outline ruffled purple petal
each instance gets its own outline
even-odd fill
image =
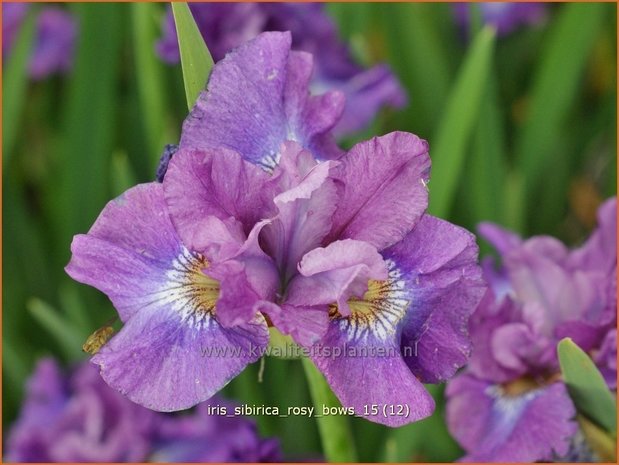
[[[603,311],[605,298],[604,293],[605,289],[600,285],[600,279],[594,274],[577,270],[572,272],[564,265],[569,252],[560,242],[550,237],[531,238],[519,248],[508,253],[504,258],[504,263],[517,300],[525,304],[536,303],[535,313],[540,317],[539,333],[550,336],[557,326],[565,322],[581,320],[599,320],[598,316]],[[529,306],[525,305],[522,310],[527,311]],[[533,319],[533,313],[528,313]]]
[[[413,373],[423,381],[435,383],[448,379],[467,361],[471,345],[467,328],[469,318],[486,290],[477,261],[478,251],[474,236],[464,229],[429,215],[423,215],[415,228],[400,242],[382,252],[383,257],[392,266],[395,281],[404,289],[399,299],[409,302],[403,326],[401,343],[404,359]]]
[[[336,207],[337,197],[337,189],[335,183],[329,177],[334,162],[329,161],[317,164],[310,153],[304,150],[296,143],[289,142],[284,145],[281,163],[274,171],[273,183],[277,185],[280,192],[273,200],[279,212],[263,230],[262,238],[267,252],[272,256],[280,271],[282,281],[287,282],[297,271],[297,266],[304,254],[321,245],[322,241],[331,229],[331,219]]]
[[[223,147],[236,150],[244,159],[271,171],[279,161],[281,144],[286,140],[298,141],[303,147],[311,150],[315,157],[322,159],[334,158],[340,154],[339,150],[334,153],[325,153],[320,150],[331,137],[326,130],[318,134],[302,132],[311,125],[304,119],[310,109],[303,107],[292,108],[287,102],[289,96],[302,106],[307,102],[299,97],[298,83],[308,72],[299,68],[300,61],[296,59],[291,60],[290,46],[291,40],[289,33],[267,32],[244,44],[229,54],[214,67],[208,83],[207,91],[202,93],[184,124],[180,144],[180,148],[195,148],[204,150],[215,147]],[[324,96],[320,108],[325,112],[320,116],[328,122],[321,122],[321,127],[330,128],[338,121],[343,105],[343,98]],[[311,62],[305,62],[305,67],[311,67]]]
[[[300,262],[298,267],[300,275],[294,278],[290,284],[286,300],[288,304],[301,307],[306,306],[327,305],[333,303],[337,303],[340,313],[344,316],[350,315],[348,299],[352,297],[361,297],[368,290],[368,280],[383,280],[387,278],[387,271],[386,266],[382,258],[375,248],[364,242],[348,239],[334,242],[323,248],[317,248],[307,253]]]
[[[518,394],[510,395],[499,385],[478,379],[470,375],[461,375],[450,382],[447,389],[447,421],[450,432],[464,448],[467,454],[462,460],[469,462],[523,462],[550,461],[555,457],[564,455],[568,452],[571,438],[579,428],[574,420],[576,412],[563,383],[558,382]]]
[[[106,205],[87,235],[75,235],[71,248],[73,255],[65,270],[73,279],[92,286],[107,294],[119,313],[122,321],[126,321],[141,309],[151,304],[162,291],[173,284],[171,273],[176,272],[182,275],[186,261],[194,260],[191,254],[182,244],[173,226],[167,211],[161,184],[151,183],[136,186]]]
[[[389,326],[390,331],[386,331],[387,319],[352,315],[350,318],[336,318],[332,320],[328,331],[324,338],[311,348],[310,355],[314,363],[323,374],[334,392],[344,407],[352,407],[355,414],[371,421],[395,427],[419,420],[431,415],[435,407],[434,400],[421,383],[411,372],[400,355],[399,336],[394,327]]]
[[[616,390],[617,386],[617,329],[610,329],[604,338],[600,347],[594,354],[593,358],[597,366],[600,370],[605,379],[607,384],[610,389]]]
[[[242,225],[242,230],[246,235],[261,218],[272,216],[271,193],[268,188],[269,175],[251,163],[244,161],[238,153],[222,148],[199,151],[180,148],[170,162],[163,184],[167,206],[175,226],[185,245],[192,250],[201,251],[213,240],[213,234],[207,224],[211,216],[224,220],[231,218]]]
[[[308,54],[291,54],[291,70],[301,70],[303,89],[301,94],[305,100],[308,87],[316,94],[337,90],[309,103],[304,121],[308,123],[304,129],[296,128],[301,134],[317,134],[317,127],[322,126],[318,133],[333,128],[332,114],[342,112],[342,118],[334,129],[335,135],[342,136],[364,128],[376,115],[381,108],[387,106],[398,108],[406,105],[406,94],[396,77],[386,65],[380,64],[366,70],[354,62],[347,46],[340,40],[336,26],[321,4],[311,3],[298,4],[290,3],[191,3],[190,8],[202,35],[216,62],[222,59],[226,53],[258,35],[262,31],[290,31],[292,35],[292,49],[310,53],[316,57],[315,72],[311,74],[311,67],[292,63],[293,58],[312,62]],[[159,56],[168,63],[178,63],[180,59],[176,34],[172,13],[169,9],[162,25],[162,36],[156,46]],[[314,142],[312,150],[318,153],[337,153],[338,149],[327,139],[323,138]],[[286,104],[288,117],[304,106],[300,105],[290,113]]]
[[[155,308],[145,308],[129,320],[118,334],[114,337],[93,357],[92,362],[99,365],[102,376],[107,383],[135,402],[153,410],[162,411],[183,410],[206,400],[222,388],[249,364],[259,359],[268,343],[268,331],[266,323],[261,316],[257,316],[250,323],[226,329],[221,326],[212,314],[191,308],[191,295],[184,300],[156,304]]]
[[[520,315],[520,307],[511,298],[507,297],[496,299],[492,291],[488,289],[470,320],[469,325],[470,336],[473,344],[471,357],[468,362],[468,370],[478,377],[496,382],[502,382],[517,378],[521,373],[507,368],[498,361],[494,353],[496,337],[494,337],[495,331],[507,323],[513,321],[519,321]]]
[[[401,132],[395,132],[356,145],[342,159],[335,176],[344,186],[333,221],[333,226],[330,236],[331,240],[348,238],[368,242],[380,250],[401,240],[416,224],[428,206],[428,194],[426,186],[429,177],[430,163],[427,143],[412,134]]]
[[[220,284],[205,274],[210,264],[203,256],[191,252],[182,245],[168,214],[161,184],[152,183],[135,187],[107,205],[87,235],[76,236],[72,245],[73,257],[66,270],[74,279],[92,285],[108,295],[117,309],[125,325],[116,336],[103,347],[93,359],[101,368],[102,376],[111,386],[125,394],[135,402],[153,409],[166,411],[187,408],[210,397],[260,355],[249,349],[267,346],[268,332],[264,318],[257,316],[249,323],[226,329],[221,328],[216,315],[227,310],[225,294],[243,288],[243,303],[247,305],[247,283],[224,279],[225,289],[222,309],[215,307],[220,291]],[[208,346],[226,352],[213,355],[202,353]],[[239,317],[237,312],[230,319]]]
[[[616,196],[602,203],[602,205],[598,210],[598,227],[581,247],[571,252],[568,262],[568,267],[572,269],[577,269],[591,271],[598,271],[611,272],[616,269],[617,265],[616,257],[617,243],[617,207]]]

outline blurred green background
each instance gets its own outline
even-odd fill
[[[479,221],[492,220],[524,234],[552,234],[572,245],[581,241],[594,225],[598,202],[616,193],[616,4],[552,4],[544,24],[522,28],[507,37],[496,37],[477,26],[469,39],[455,25],[450,4],[333,4],[327,6],[360,63],[387,61],[406,87],[410,104],[400,111],[383,111],[368,130],[342,143],[348,146],[356,141],[396,129],[413,132],[429,141],[433,167],[430,211],[473,230]],[[15,51],[3,65],[3,421],[5,431],[18,412],[26,379],[38,357],[53,354],[68,364],[85,358],[80,348],[88,335],[116,314],[103,294],[72,281],[62,270],[68,261],[72,235],[87,231],[106,202],[137,182],[152,181],[164,144],[177,142],[181,124],[187,112],[180,66],[166,66],[154,53],[154,42],[159,36],[165,4],[66,4],[78,18],[79,34],[73,70],[67,75],[35,83],[27,80],[25,66],[33,29],[31,19],[22,30]],[[461,452],[448,434],[443,421],[442,387],[430,387],[438,400],[437,413],[427,420],[395,430],[358,419],[351,420],[361,461],[453,461]],[[246,403],[286,406],[311,404],[300,362],[266,359],[263,382],[259,383],[257,363],[227,386],[224,394]],[[288,457],[320,458],[319,438],[314,420],[299,417],[286,419],[262,417],[257,418],[262,433],[280,436]]]

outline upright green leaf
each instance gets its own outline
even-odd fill
[[[349,428],[348,420],[345,416],[335,415],[330,415],[317,418],[318,426],[324,453],[328,462],[356,462],[356,455],[352,435]],[[330,407],[337,407],[341,406],[338,400],[333,393],[323,376],[314,365],[311,360],[303,357],[302,362],[306,375],[313,403],[317,410],[321,410],[323,405]]]
[[[119,90],[120,78],[119,68],[123,26],[122,5],[111,3],[73,4],[80,27],[73,71],[70,75],[65,97],[63,137],[56,154],[56,171],[46,193],[46,200],[50,202],[50,217],[58,235],[53,242],[58,247],[56,261],[57,266],[63,266],[68,262],[70,241],[73,235],[88,229],[110,197],[109,184],[109,169],[116,136],[120,96]]]
[[[154,43],[160,32],[159,19],[157,14],[160,10],[156,4],[147,2],[131,3],[132,14],[135,68],[142,118],[147,139],[149,154],[148,159],[153,161],[151,167],[155,168],[167,137],[165,124],[166,106],[166,98],[167,92],[165,86],[163,72],[163,64],[155,53]]]
[[[56,309],[47,303],[37,298],[31,298],[27,304],[28,309],[38,322],[53,336],[65,355],[70,360],[79,360],[82,356],[81,348],[84,341],[80,340],[80,335]]]
[[[449,96],[446,108],[435,136],[431,142],[432,176],[430,186],[430,212],[441,217],[447,216],[451,208],[459,180],[467,178],[462,171],[467,145],[475,127],[481,106],[483,94],[489,73],[494,42],[494,31],[490,28],[484,28],[475,38],[468,52],[464,62]]]
[[[410,101],[407,107],[402,111],[401,128],[422,134],[431,130],[439,119],[447,96],[452,76],[452,71],[449,41],[440,29],[440,23],[443,18],[438,16],[439,5],[418,3],[395,3],[391,4],[381,4],[377,7],[384,16],[385,37],[388,45],[387,52],[390,62],[408,92]]]
[[[191,109],[198,97],[200,92],[204,89],[211,69],[213,65],[213,60],[194,20],[187,3],[173,2],[172,7],[177,33],[179,45],[185,90],[188,108]]]
[[[498,89],[496,77],[491,72],[481,105],[481,110],[474,136],[471,155],[467,165],[467,180],[465,188],[471,200],[471,208],[466,212],[471,226],[483,221],[492,221],[504,224],[504,190],[507,173],[507,164],[504,135],[504,120],[498,101]]]
[[[35,27],[35,15],[31,10],[27,16],[15,39],[14,45],[3,71],[2,114],[2,136],[3,166],[5,166],[12,153],[14,143],[18,134],[24,102],[29,81],[28,76],[28,64],[32,49]]]
[[[588,355],[569,338],[565,338],[558,345],[558,354],[562,373],[570,395],[578,411],[586,417],[612,434],[616,436],[617,428],[617,406],[615,398],[608,388],[601,374]]]
[[[516,161],[525,177],[526,187],[525,191],[530,205],[536,198],[537,190],[544,178],[546,171],[549,167],[550,156],[555,150],[555,142],[561,135],[562,126],[567,121],[568,111],[578,96],[578,88],[584,73],[594,41],[602,24],[605,5],[598,3],[571,3],[562,5],[548,38],[539,57],[539,65],[534,74],[525,123],[516,142]]]

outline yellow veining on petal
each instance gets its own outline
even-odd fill
[[[208,260],[200,254],[195,254],[195,259],[189,266],[187,277],[187,288],[186,295],[194,305],[197,312],[202,312],[211,314],[215,314],[215,306],[219,296],[220,290],[220,286],[218,281],[206,275],[203,271],[208,268],[209,264]]]
[[[193,253],[184,248],[183,253],[176,258],[167,274],[167,282],[165,287],[161,290],[159,302],[178,312],[184,322],[194,327],[200,327],[211,322],[211,318],[215,313],[215,308],[220,292],[220,286],[218,281],[206,275],[205,271],[209,266],[208,260],[201,254]]]
[[[333,303],[329,307],[329,314],[331,319],[340,321],[341,328],[349,332],[350,336],[354,338],[363,337],[369,330],[378,338],[385,339],[395,332],[398,324],[405,315],[410,303],[401,274],[393,262],[387,261],[389,276],[386,281],[370,280],[368,284],[368,289],[362,298],[352,298],[347,301],[352,312],[350,316],[344,317],[340,314],[337,304]]]

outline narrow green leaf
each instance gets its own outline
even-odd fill
[[[617,428],[617,406],[615,398],[608,388],[601,374],[588,355],[569,338],[564,338],[558,345],[558,355],[562,373],[572,399],[578,411],[593,422],[612,434],[616,436]]]
[[[2,133],[3,167],[8,163],[13,151],[13,146],[16,140],[21,121],[22,109],[24,104],[29,81],[28,76],[28,64],[32,48],[35,28],[35,14],[30,10],[15,40],[15,44],[3,70]]]
[[[418,3],[394,3],[392,4],[380,4],[378,13],[383,15],[388,58],[409,94],[410,104],[403,110],[400,122],[401,128],[423,134],[433,129],[441,114],[449,88],[452,75],[452,70],[449,41],[440,29],[438,10],[438,5]]]
[[[129,163],[129,160],[126,152],[118,150],[113,153],[111,163],[111,187],[113,196],[118,196],[136,184],[136,177]]]
[[[569,3],[562,6],[557,12],[558,16],[539,56],[539,64],[534,76],[530,94],[526,120],[516,142],[516,156],[517,164],[525,177],[526,187],[525,191],[529,206],[536,201],[537,192],[536,188],[540,186],[549,168],[550,156],[555,149],[555,142],[561,135],[561,127],[566,123],[570,108],[574,103],[579,94],[578,88],[584,73],[594,41],[602,24],[605,5],[598,3]]]
[[[157,14],[160,10],[156,4],[145,2],[131,4],[132,12],[133,34],[135,69],[138,86],[139,98],[144,127],[148,143],[149,155],[148,159],[152,161],[151,168],[155,169],[166,141],[171,140],[171,135],[167,134],[165,122],[166,108],[166,97],[167,93],[164,81],[164,70],[162,61],[156,56],[154,44],[160,32],[159,18]]]
[[[336,415],[328,415],[316,419],[323,448],[323,452],[328,462],[356,462],[356,452],[347,417],[346,416]],[[318,414],[322,414],[323,405],[330,407],[340,407],[341,405],[331,390],[323,376],[308,358],[303,358],[302,361],[314,406],[315,406]]]
[[[179,45],[185,90],[188,108],[192,108],[200,93],[205,87],[210,71],[213,65],[213,60],[194,20],[187,3],[173,2],[172,7],[177,33]]]
[[[92,310],[92,307],[83,303],[77,288],[75,282],[65,282],[60,288],[59,295],[60,305],[70,324],[78,331],[81,338],[86,339],[92,332],[95,324],[89,312]]]
[[[476,37],[469,50],[448,99],[447,106],[431,146],[432,168],[432,180],[430,186],[430,204],[429,211],[440,217],[444,217],[448,215],[453,202],[458,183],[464,177],[462,171],[467,145],[472,134],[480,111],[483,93],[490,70],[491,60],[494,42],[494,31],[490,28],[484,28]]]
[[[467,209],[467,216],[472,226],[482,221],[492,221],[504,224],[504,202],[503,197],[507,173],[507,165],[504,135],[504,119],[498,104],[498,89],[496,77],[491,73],[482,99],[480,114],[473,138],[472,149],[467,165],[467,175],[466,189],[470,196],[471,208]]]
[[[75,9],[80,28],[74,67],[67,84],[67,95],[63,97],[64,122],[62,142],[56,152],[56,171],[52,182],[47,185],[46,200],[52,204],[47,206],[58,236],[53,242],[58,245],[56,262],[59,267],[68,263],[71,238],[77,232],[86,232],[110,197],[109,184],[110,161],[116,138],[120,96],[118,92],[121,76],[119,72],[123,26],[122,5],[113,3],[77,3],[72,5]]]
[[[69,360],[77,360],[82,358],[81,348],[84,341],[80,339],[79,334],[61,315],[56,309],[47,303],[37,298],[31,298],[27,303],[27,308],[35,318],[55,339],[61,349]]]

